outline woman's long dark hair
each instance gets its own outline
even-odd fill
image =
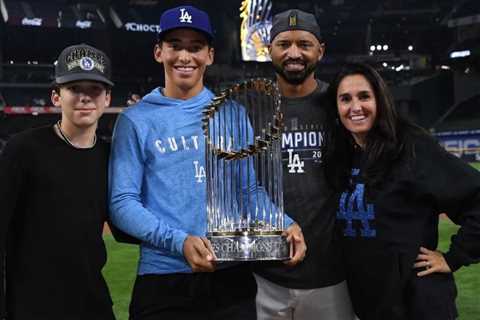
[[[407,146],[406,131],[417,127],[400,117],[395,109],[392,96],[385,82],[376,70],[367,64],[357,63],[351,63],[344,65],[331,84],[327,93],[327,123],[323,148],[325,171],[328,180],[333,187],[338,190],[344,190],[348,182],[355,148],[358,148],[350,132],[344,127],[339,118],[337,108],[337,93],[340,82],[347,76],[356,75],[363,75],[371,85],[376,101],[376,118],[373,126],[366,136],[365,155],[362,172],[367,187],[374,188],[380,184],[393,163],[400,157]]]

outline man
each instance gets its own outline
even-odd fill
[[[258,288],[257,303],[258,319],[306,319],[349,320],[354,318],[340,262],[340,252],[334,232],[336,203],[332,193],[327,186],[323,173],[320,150],[322,138],[322,128],[325,122],[321,98],[328,84],[315,79],[314,72],[318,63],[322,59],[325,49],[317,22],[313,15],[299,10],[289,10],[274,16],[271,32],[271,43],[269,49],[282,97],[282,108],[285,118],[285,125],[282,142],[282,149],[284,165],[284,192],[285,210],[302,228],[308,249],[308,254],[303,262],[294,268],[290,268],[277,264],[257,264],[256,275]]]
[[[216,264],[214,251],[206,237],[206,201],[204,136],[201,124],[202,112],[214,96],[203,84],[204,71],[214,60],[213,35],[208,15],[195,7],[183,6],[165,11],[160,18],[160,31],[154,50],[154,59],[164,67],[165,87],[156,88],[119,117],[114,133],[110,166],[110,205],[112,222],[124,231],[142,241],[139,268],[130,306],[130,320],[163,319],[256,319],[255,305],[256,283],[248,264]],[[305,251],[303,239],[298,225],[294,224],[289,228],[289,234],[297,249],[291,263],[296,263],[303,258]]]
[[[1,157],[0,170],[0,251],[6,254],[6,311],[8,320],[55,320],[76,319],[113,320],[112,303],[101,270],[106,261],[106,252],[102,237],[103,224],[107,217],[107,170],[109,150],[106,144],[96,139],[96,130],[99,118],[111,102],[111,67],[109,58],[102,51],[84,44],[67,47],[61,53],[56,64],[54,87],[51,94],[52,103],[61,109],[61,119],[55,125],[26,131],[15,136],[9,141]]]

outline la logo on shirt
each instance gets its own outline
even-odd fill
[[[288,163],[287,165],[289,169],[288,173],[304,173],[304,161],[301,161],[299,154],[295,153],[293,153],[294,149],[287,149],[288,155]]]
[[[345,220],[344,236],[349,237],[357,237],[360,230],[360,237],[365,238],[372,238],[376,237],[376,230],[370,226],[370,222],[375,220],[375,210],[374,205],[366,202],[365,195],[365,184],[361,183],[357,183],[352,191],[343,192],[339,202],[339,209],[336,214],[337,220]],[[352,169],[352,176],[359,176],[359,169]],[[354,221],[360,222],[360,227],[358,231],[354,224]]]
[[[206,177],[206,173],[205,169],[201,164],[200,166],[199,161],[195,160],[193,162],[195,169],[195,176],[194,176],[197,183],[203,183]]]

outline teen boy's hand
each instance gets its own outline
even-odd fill
[[[287,236],[287,240],[290,244],[292,258],[290,260],[283,262],[288,266],[294,266],[302,261],[305,257],[306,252],[307,248],[303,235],[302,231],[300,227],[297,223],[294,223],[288,227],[283,234]]]
[[[216,257],[214,253],[213,249],[208,238],[195,236],[188,235],[184,242],[183,249],[184,256],[187,261],[192,269],[193,272],[211,272],[215,271],[215,264]]]
[[[129,98],[127,100],[127,106],[131,106],[137,103],[141,100],[141,96],[137,94],[131,94]]]

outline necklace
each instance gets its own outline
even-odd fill
[[[65,142],[70,146],[77,149],[84,149],[73,144],[70,140],[64,133],[61,128],[61,120],[58,120],[58,121],[55,125],[60,135]],[[97,140],[96,133],[93,138],[93,140],[91,146],[85,148],[93,148],[95,145]]]

